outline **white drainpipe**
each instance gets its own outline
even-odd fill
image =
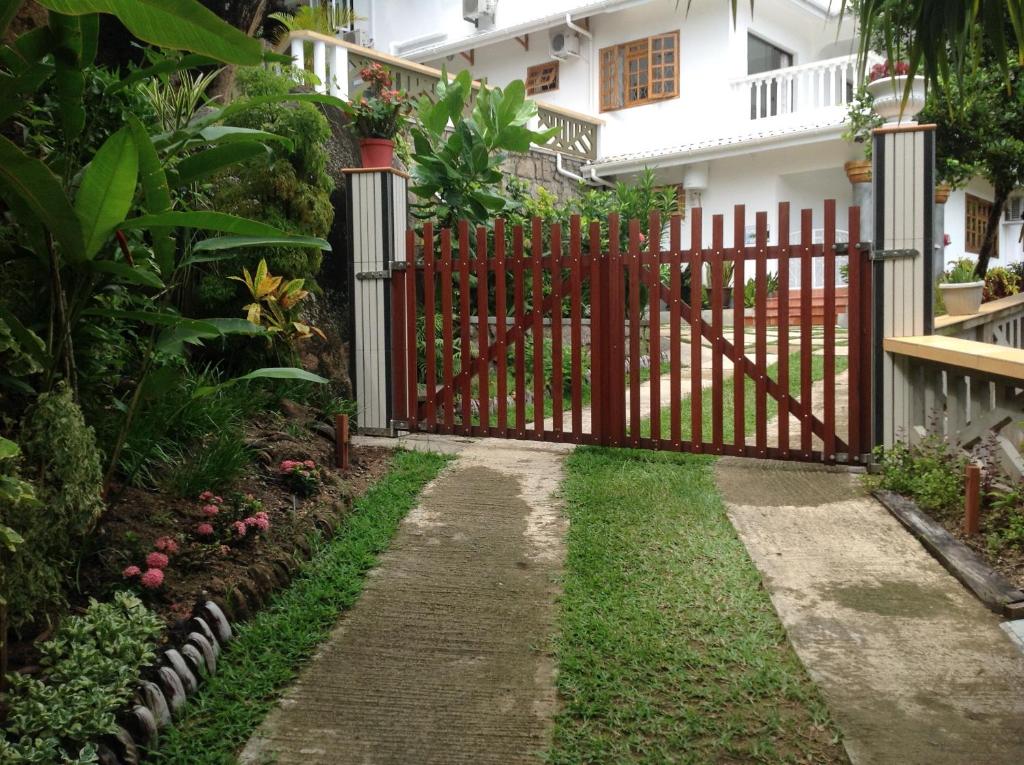
[[[556,155],[556,169],[558,173],[573,180],[589,185],[602,185],[613,188],[613,184],[597,176],[593,167],[589,168],[590,174],[589,179],[571,171],[564,167],[563,162],[563,154],[559,151]]]

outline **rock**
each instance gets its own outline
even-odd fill
[[[140,700],[150,711],[158,728],[163,728],[171,722],[171,715],[169,707],[163,693],[157,684],[149,681],[143,681],[140,686],[139,691]]]
[[[202,653],[196,646],[186,642],[180,649],[180,653],[185,662],[196,678],[198,689],[198,679],[207,674],[207,667]]]
[[[242,579],[236,584],[236,589],[244,595],[245,600],[249,605],[251,610],[255,613],[264,601],[265,596],[251,580],[247,579]]]
[[[279,403],[280,408],[282,412],[287,418],[295,420],[306,421],[312,418],[310,409],[287,398],[282,398]]]
[[[127,730],[119,726],[114,733],[107,738],[105,743],[107,743],[121,765],[139,765],[139,754],[137,745]]]
[[[261,599],[266,601],[276,588],[276,583],[272,572],[269,566],[263,563],[258,563],[249,567],[248,571],[255,586],[261,594]]]
[[[169,665],[178,675],[180,679],[186,695],[190,696],[195,693],[198,688],[198,681],[195,674],[189,667],[181,653],[174,648],[164,651],[164,655]]]
[[[230,641],[232,637],[232,631],[229,622],[221,609],[214,602],[208,601],[203,604],[203,613],[198,616],[203,616],[210,626],[219,642],[223,645]]]
[[[157,671],[158,681],[172,716],[177,714],[187,701],[184,685],[178,673],[172,668],[168,666],[162,666]]]
[[[137,744],[144,748],[150,747],[156,740],[158,729],[157,724],[151,711],[143,705],[134,705],[123,718],[125,727]]]
[[[211,674],[216,673],[217,656],[215,650],[205,635],[197,632],[191,632],[188,637],[188,645],[193,646],[201,653],[207,672]]]
[[[246,597],[243,591],[236,586],[228,592],[226,600],[226,610],[228,610],[235,621],[243,621],[250,616],[250,608]]]
[[[211,645],[216,656],[219,656],[220,650],[220,645],[211,629],[205,619],[201,617],[195,617],[187,624],[191,632],[197,632],[204,636]]]
[[[120,761],[116,753],[108,746],[104,743],[99,743],[97,747],[98,765],[121,765]]]
[[[318,421],[311,424],[311,429],[312,431],[328,440],[332,444],[336,442],[336,435],[335,428],[328,424]]]

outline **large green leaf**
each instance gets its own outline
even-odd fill
[[[166,286],[157,274],[150,270],[137,266],[133,266],[125,262],[102,260],[94,260],[89,262],[89,269],[97,272],[109,274],[127,282],[157,289],[161,289]]]
[[[122,228],[127,229],[154,228],[166,227],[170,228],[184,227],[216,231],[247,236],[285,236],[286,232],[269,225],[230,214],[211,211],[171,211],[163,213],[139,216],[125,221]]]
[[[75,210],[81,222],[85,249],[85,258],[93,258],[117,226],[122,223],[130,208],[134,197],[138,178],[138,153],[130,127],[124,127],[109,137],[100,148],[85,169],[82,181],[75,200]]]
[[[184,353],[184,344],[197,345],[202,345],[205,340],[227,335],[246,335],[251,336],[265,334],[266,330],[261,326],[253,323],[243,318],[212,318],[202,320],[202,326],[186,325],[181,325],[170,327],[163,331],[157,340],[156,348],[159,352],[177,354]]]
[[[263,154],[267,154],[269,150],[262,143],[254,142],[232,143],[214,147],[192,155],[182,160],[177,166],[177,183],[184,186],[206,178],[223,169],[237,163]]]
[[[0,37],[1,37],[25,0],[0,0]]]
[[[55,72],[55,89],[59,106],[59,115],[61,127],[66,138],[71,141],[80,135],[85,125],[84,90],[85,82],[81,56],[83,44],[83,29],[80,17],[51,13],[49,17],[49,24],[57,41],[57,46],[54,52]]]
[[[217,60],[198,54],[186,54],[164,59],[150,66],[133,70],[108,89],[107,93],[113,93],[132,86],[136,83],[155,77],[180,71],[218,64]]]
[[[199,132],[199,136],[204,140],[210,143],[217,143],[221,144],[238,141],[264,141],[273,140],[284,144],[289,147],[293,143],[286,137],[265,131],[256,129],[231,126],[216,125],[204,128]]]
[[[248,247],[284,246],[289,247],[306,247],[315,248],[325,251],[331,251],[331,246],[326,240],[316,237],[297,235],[284,235],[280,236],[237,236],[215,237],[203,240],[193,247],[193,251],[215,251]]]
[[[14,442],[3,437],[0,437],[0,460],[6,460],[18,456],[21,451],[17,443]]]
[[[130,116],[129,123],[138,153],[140,180],[147,210],[151,213],[162,213],[170,210],[172,204],[169,187],[162,163],[149,136],[141,122],[136,117]],[[158,267],[166,279],[174,271],[175,243],[173,236],[167,231],[155,231],[152,235],[153,246]]]
[[[60,180],[40,161],[26,155],[11,141],[0,134],[0,184],[11,193],[18,196],[61,245],[65,257],[73,261],[85,258],[85,246],[79,221],[74,210],[66,197]]]
[[[305,381],[320,384],[327,384],[328,380],[318,375],[299,368],[289,367],[276,367],[272,368],[261,368],[236,378],[224,382],[218,385],[201,387],[196,389],[193,394],[193,398],[200,398],[211,395],[221,389],[239,382],[257,379],[279,379]]]
[[[263,57],[261,44],[226,22],[194,0],[37,0],[41,5],[51,10],[71,15],[106,13],[116,16],[132,34],[144,41],[157,46],[203,54],[222,62],[245,65],[258,65]]]

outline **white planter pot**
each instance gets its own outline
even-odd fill
[[[911,91],[904,106],[903,99],[908,77],[903,75],[892,77],[886,76],[868,83],[865,87],[874,98],[873,107],[876,113],[891,124],[912,122],[918,113],[923,109],[925,102],[925,79],[921,76],[915,76],[912,82]]]
[[[948,315],[970,315],[978,313],[982,299],[984,283],[983,281],[964,283],[947,283],[939,284],[939,289]]]

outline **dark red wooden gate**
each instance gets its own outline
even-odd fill
[[[837,240],[836,203],[825,201],[822,229],[812,230],[812,210],[801,210],[796,231],[791,231],[789,203],[779,204],[775,244],[769,244],[768,215],[758,212],[749,227],[743,206],[735,207],[731,247],[725,247],[724,216],[711,216],[710,248],[706,247],[701,209],[690,210],[690,247],[683,248],[681,218],[673,216],[665,232],[656,214],[643,224],[631,220],[623,233],[617,215],[583,229],[576,215],[566,230],[534,219],[528,230],[496,220],[492,228],[459,226],[456,235],[426,223],[420,236],[407,232],[408,266],[394,271],[392,292],[394,409],[397,427],[407,430],[830,462],[860,462],[869,439],[870,331],[870,276],[866,245],[860,243],[859,208],[848,209],[844,243]],[[837,285],[838,258],[846,258],[845,285]],[[837,398],[839,368],[846,367],[845,395]],[[837,329],[837,311],[845,301],[847,329]],[[821,275],[822,287],[814,289],[814,273]]]

